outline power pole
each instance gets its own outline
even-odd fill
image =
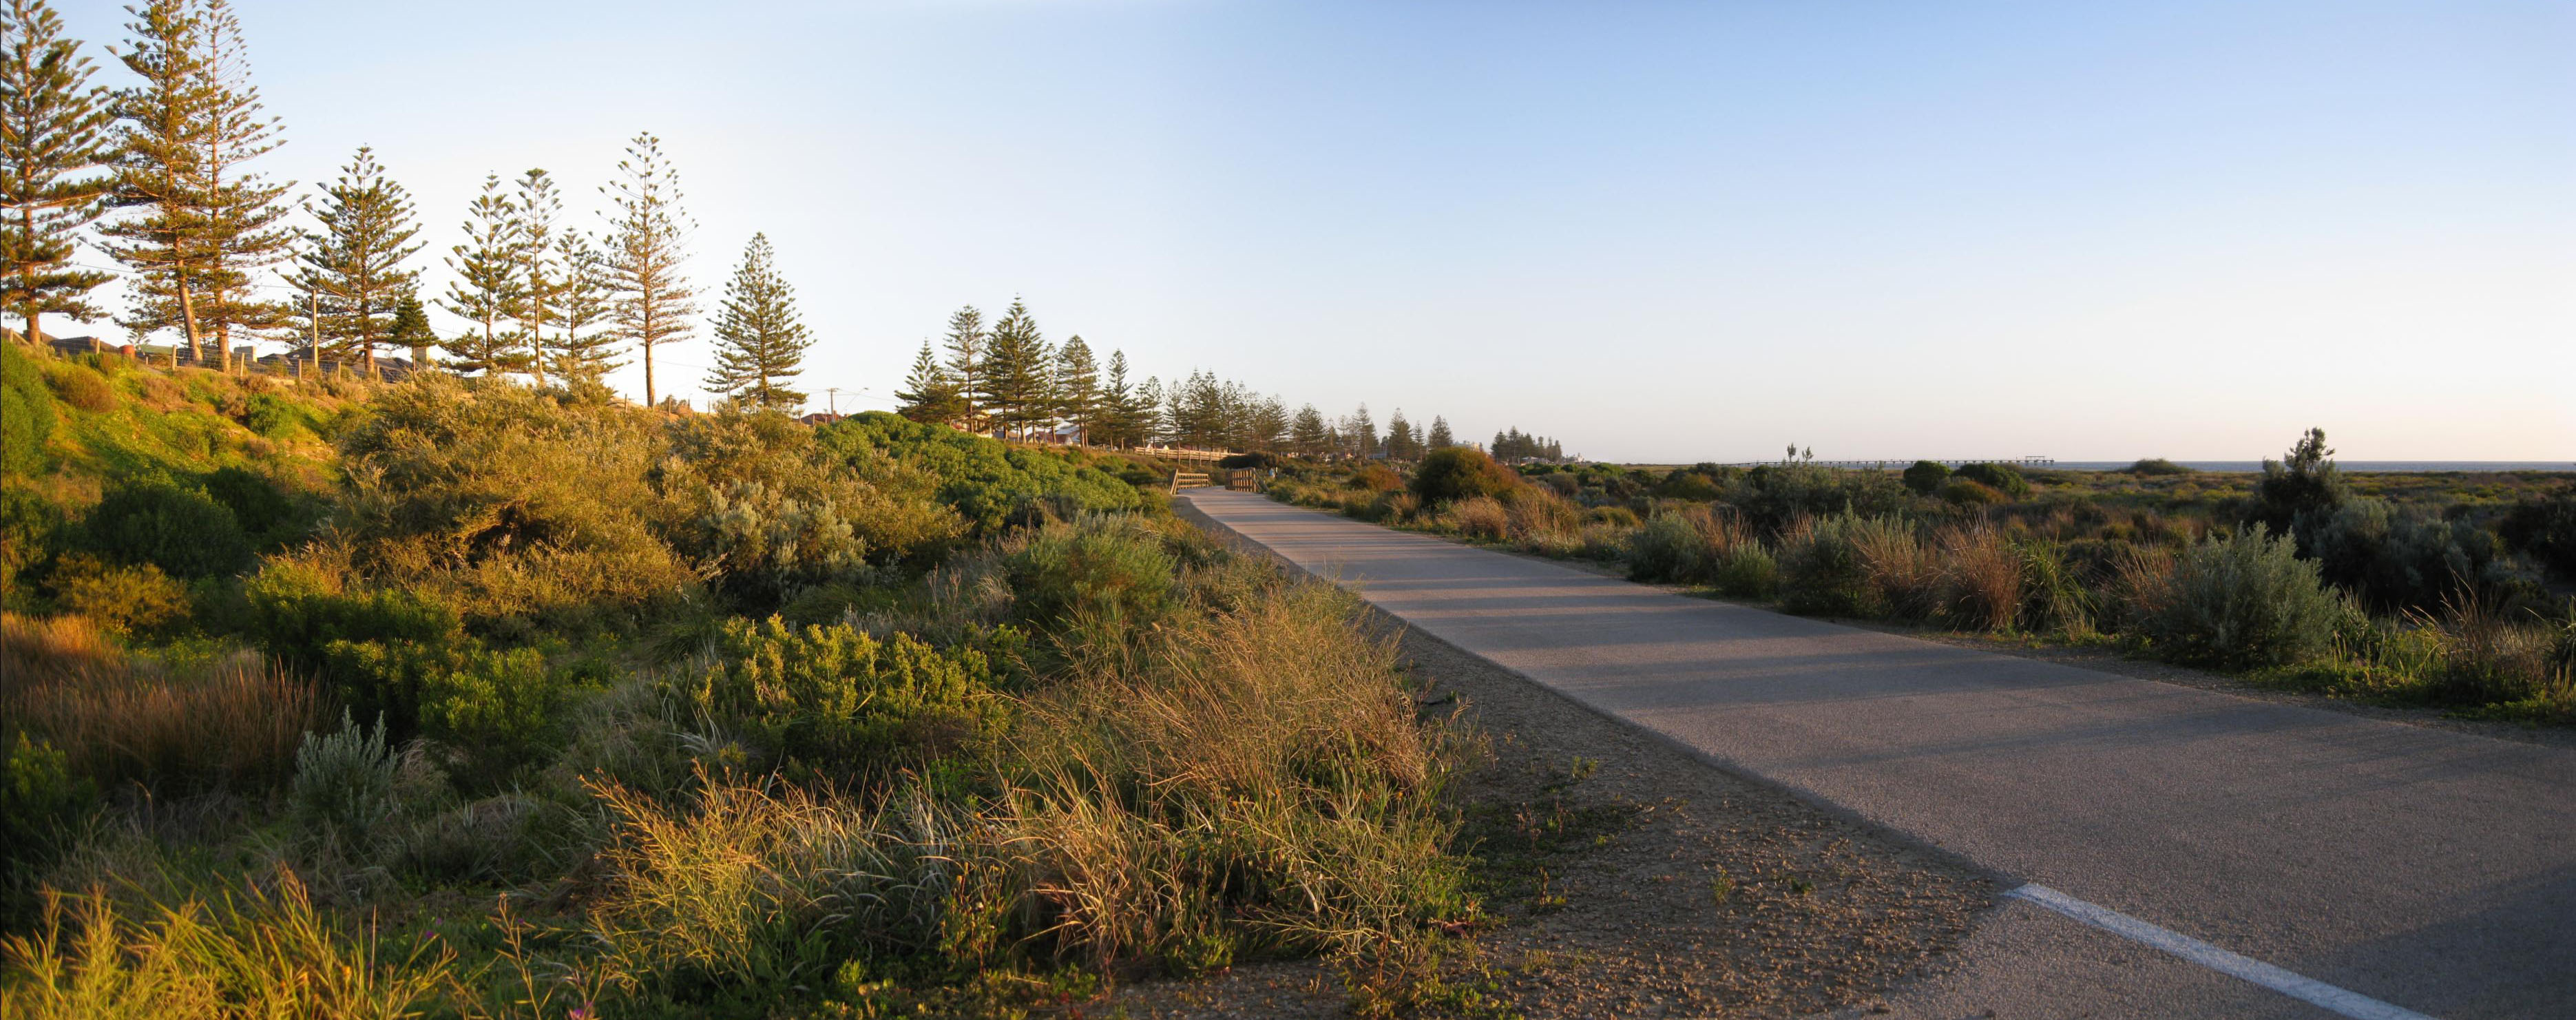
[[[827,387],[827,412],[837,417],[836,401],[837,387]]]

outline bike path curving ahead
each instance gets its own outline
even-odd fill
[[[1525,557],[1483,550],[1272,502],[1254,493],[1185,489],[1179,499],[1238,536],[1345,587],[1412,626],[1734,770],[1779,784],[1988,869],[2011,891],[1963,945],[1957,968],[1890,997],[1900,1016],[2576,1018],[2576,750],[2380,720],[1972,650],[1684,596]]]

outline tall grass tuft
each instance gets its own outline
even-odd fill
[[[129,919],[105,893],[50,894],[36,931],[0,942],[14,980],[0,987],[0,1015],[19,1020],[230,1020],[241,1017],[317,1017],[382,1020],[421,1016],[431,1008],[461,1002],[451,953],[430,942],[399,960],[386,955],[374,931],[344,932],[314,908],[301,883],[285,872],[272,892],[253,888],[238,898],[186,901]]]
[[[1949,624],[1967,629],[2012,630],[2021,617],[2024,598],[2025,554],[1993,527],[1957,527],[1946,529],[1936,540],[1937,554],[1942,561],[1943,589],[1939,617]]]
[[[1452,502],[1443,515],[1443,522],[1459,534],[1469,538],[1500,541],[1507,537],[1510,529],[1510,515],[1501,502],[1489,496],[1473,496]]]
[[[324,699],[312,683],[240,656],[190,670],[131,659],[77,617],[40,621],[8,614],[0,619],[0,704],[15,721],[64,751],[76,772],[108,785],[139,783],[170,793],[213,788],[258,789],[287,778],[303,734],[320,719]]]

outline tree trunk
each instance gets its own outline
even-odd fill
[[[192,292],[189,288],[183,272],[177,276],[178,289],[183,317],[183,324],[192,360],[202,369],[205,361],[199,324]]]

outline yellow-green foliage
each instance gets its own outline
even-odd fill
[[[976,648],[937,649],[899,632],[882,641],[846,625],[793,627],[774,616],[762,621],[727,621],[690,679],[675,691],[704,718],[741,733],[779,757],[832,773],[882,775],[933,760],[979,738],[997,723],[1003,707],[993,691],[997,677],[989,655]]]
[[[389,1020],[421,1015],[428,1007],[458,1000],[451,953],[424,950],[398,959],[383,950],[373,930],[345,931],[314,907],[302,884],[286,873],[273,892],[256,889],[207,902],[193,899],[128,918],[104,893],[51,895],[35,934],[10,937],[2,944],[14,979],[0,988],[0,1014],[16,1020],[230,1020],[242,1017],[318,1017]]]
[[[83,553],[63,557],[56,565],[51,580],[59,604],[66,610],[96,622],[103,629],[116,633],[156,627],[185,614],[188,604],[186,589],[151,563],[130,566],[107,563]]]
[[[802,586],[828,582],[868,563],[895,564],[943,551],[967,526],[957,512],[934,499],[939,481],[918,467],[895,461],[871,446],[839,452],[818,441],[814,431],[778,413],[729,413],[683,417],[668,425],[669,453],[653,473],[654,486],[673,504],[675,545],[711,576],[739,592],[773,602]]]
[[[1151,528],[1132,518],[1097,518],[1074,524],[1056,522],[1022,539],[1003,565],[1021,616],[1032,621],[1050,625],[1077,623],[1126,629],[1151,625],[1165,614],[1176,586],[1174,559]]]
[[[493,381],[460,382],[441,376],[429,376],[383,393],[370,419],[344,441],[348,479],[341,518],[350,564],[363,577],[439,599],[471,617],[565,622],[630,612],[676,594],[696,579],[689,566],[655,535],[652,516],[662,504],[646,477],[661,451],[659,414],[646,409]]]
[[[333,450],[314,430],[332,428],[349,413],[351,396],[365,396],[369,388],[299,384],[261,376],[235,377],[198,369],[165,370],[138,366],[119,355],[84,356],[81,363],[57,357],[49,351],[10,344],[6,360],[23,367],[6,373],[14,378],[41,376],[46,386],[8,385],[8,420],[51,423],[10,437],[12,444],[33,439],[33,451],[13,451],[6,466],[25,475],[60,501],[78,505],[94,499],[99,483],[126,480],[188,480],[225,467],[264,465],[311,488],[326,481]],[[243,424],[256,408],[262,429]]]

